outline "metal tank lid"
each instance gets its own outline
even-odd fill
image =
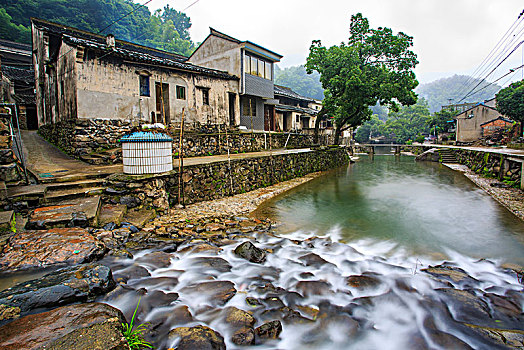
[[[140,131],[136,132],[131,133],[133,134],[123,136],[120,140],[120,142],[169,142],[174,140],[170,136],[162,133],[155,133],[148,131]]]

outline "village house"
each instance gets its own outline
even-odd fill
[[[314,99],[302,96],[291,89],[283,86],[275,85],[274,88],[274,97],[278,100],[278,104],[275,106],[276,114],[276,124],[277,130],[284,131],[314,129],[317,115],[321,107],[321,102],[314,100]]]
[[[274,63],[279,62],[282,56],[250,41],[242,41],[210,28],[210,33],[189,58],[189,63],[214,69],[224,70],[240,78],[240,125],[251,130],[277,131],[277,124],[275,118],[275,107],[278,103],[274,94]],[[230,99],[235,98],[231,94]]]
[[[187,62],[187,57],[147,47],[116,39],[112,35],[104,36],[33,18],[32,23],[33,50],[36,82],[36,99],[39,126],[56,123],[60,121],[74,119],[105,119],[144,122],[159,122],[167,124],[180,121],[183,109],[185,121],[206,124],[221,124],[238,125],[240,112],[237,96],[239,92],[239,79],[229,73],[215,69],[198,66]]]
[[[513,121],[508,119],[501,116],[499,116],[499,117],[490,121],[484,123],[480,125],[482,129],[482,137],[486,137],[491,135],[497,131],[501,129],[507,129],[511,127],[514,123]]]
[[[20,127],[24,129],[37,129],[37,116],[36,116],[34,72],[32,69],[32,54],[30,45],[13,42],[5,40],[0,40],[0,102],[12,104],[16,104]]]
[[[513,122],[506,118],[491,105],[494,105],[494,100],[489,100],[489,105],[484,103],[480,103],[461,113],[455,116],[456,124],[456,142],[472,142],[477,140],[486,135],[484,133],[484,129],[490,128],[491,133],[495,131],[495,128],[499,128],[502,124],[506,125]],[[494,122],[497,120],[502,122]]]

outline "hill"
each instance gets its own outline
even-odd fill
[[[281,69],[277,66],[275,66],[275,83],[279,85],[285,86],[304,96],[320,100],[324,98],[323,90],[320,81],[320,74],[317,72],[313,72],[312,74],[308,75],[303,65],[294,66]]]
[[[426,84],[422,84],[415,90],[419,96],[424,97],[428,102],[431,113],[439,111],[443,105],[450,104],[450,99],[452,99],[451,103],[458,103],[458,101],[476,85],[480,82],[479,89],[485,86],[489,86],[467,98],[461,103],[470,102],[480,102],[494,97],[497,92],[502,88],[499,85],[490,83],[481,79],[474,79],[471,77],[464,75],[454,75],[447,78],[443,78]]]
[[[188,30],[191,26],[190,17],[166,5],[163,10],[158,10],[151,14],[148,8],[130,0],[15,0],[0,0],[0,38],[30,44],[31,40],[30,18],[35,17],[84,30],[102,34],[113,34],[116,38],[188,56],[194,51],[195,46],[190,37]]]

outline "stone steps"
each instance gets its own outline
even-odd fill
[[[64,200],[73,199],[81,197],[87,197],[92,196],[99,195],[103,193],[106,187],[82,187],[80,188],[72,188],[60,190],[55,190],[51,192],[46,193],[44,201],[46,203],[54,203],[59,202]]]
[[[449,149],[439,149],[440,159],[441,157],[441,163],[458,163],[458,162],[453,152]]]

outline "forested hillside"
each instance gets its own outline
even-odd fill
[[[31,43],[30,30],[30,17],[35,17],[96,33],[107,34],[114,34],[116,38],[189,56],[195,48],[188,31],[191,26],[190,18],[167,5],[163,10],[158,10],[153,14],[145,7],[131,0],[0,0],[0,37],[9,40],[26,43]],[[118,20],[118,22],[105,29],[109,25]]]
[[[425,84],[421,85],[415,90],[419,96],[423,97],[428,101],[430,112],[435,112],[440,110],[442,105],[446,105],[450,103],[450,99],[452,99],[451,103],[456,103],[476,85],[482,80],[478,79],[474,79],[465,75],[453,75],[452,77],[444,78]],[[502,88],[498,85],[494,84],[490,84],[486,81],[484,79],[478,88],[482,88],[487,85],[489,85],[487,88],[472,95],[460,103],[471,102],[480,102],[494,97],[497,92]]]
[[[280,69],[277,65],[275,71],[275,83],[279,85],[285,86],[304,96],[314,98],[320,100],[324,98],[323,90],[319,79],[320,77],[319,73],[315,72],[309,75],[307,74],[303,65],[301,65]]]

